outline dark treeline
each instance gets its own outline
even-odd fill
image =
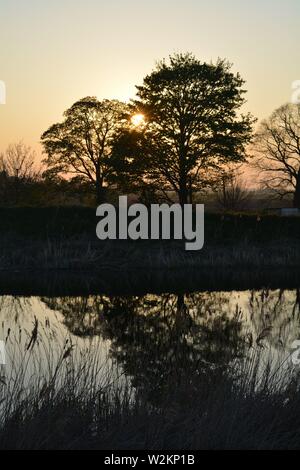
[[[252,166],[260,177],[253,184],[256,188],[259,181],[263,189],[282,198],[289,198],[294,207],[300,208],[300,105],[287,104],[275,111],[269,119],[261,123],[258,129],[254,134],[255,120],[251,114],[242,114],[245,97],[244,81],[239,74],[233,74],[229,62],[219,59],[215,64],[198,61],[191,53],[171,55],[168,61],[162,60],[137,89],[136,99],[127,104],[116,100],[99,100],[94,97],[86,97],[78,101],[65,111],[63,121],[52,125],[41,136],[44,158],[39,169],[36,164],[36,158],[31,149],[22,143],[9,146],[0,159],[0,193],[1,205],[52,205],[75,204],[94,205],[105,201],[116,202],[118,194],[130,194],[144,203],[163,202],[183,204],[214,196],[217,206],[229,210],[241,210],[249,207],[250,193],[242,177],[245,172],[246,165]]]

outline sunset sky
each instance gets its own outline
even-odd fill
[[[139,0],[0,0],[0,79],[7,84],[7,104],[0,106],[0,151],[4,150],[8,144],[23,139],[25,143],[31,145],[40,153],[39,139],[42,132],[55,122],[61,120],[63,111],[83,96],[94,95],[100,98],[114,98],[126,100],[134,96],[136,84],[140,84],[144,75],[151,71],[156,61],[176,52],[190,51],[203,61],[215,60],[219,57],[228,59],[247,81],[248,101],[245,110],[250,111],[260,119],[267,116],[278,106],[290,100],[292,82],[300,79],[300,0],[155,0],[149,1]]]

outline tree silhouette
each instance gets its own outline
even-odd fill
[[[244,82],[239,75],[235,75],[230,71],[231,65],[221,59],[215,64],[202,63],[190,54],[176,54],[168,60],[160,62],[155,70],[145,78],[142,86],[138,86],[137,98],[131,112],[143,114],[146,122],[122,134],[114,149],[116,166],[119,172],[123,172],[125,182],[130,178],[144,187],[145,182],[159,191],[165,191],[166,197],[170,191],[177,193],[181,205],[191,200],[193,192],[203,189],[218,179],[228,162],[242,162],[245,158],[245,146],[249,142],[254,119],[249,115],[239,115],[239,110],[244,102],[242,86]]]
[[[87,97],[78,101],[64,113],[65,121],[53,125],[42,135],[41,139],[47,156],[44,162],[48,167],[48,174],[61,175],[72,174],[92,183],[95,189],[98,204],[104,199],[104,188],[107,183],[110,170],[110,160],[112,144],[124,124],[128,121],[127,108],[125,104],[115,100],[107,100],[99,101],[94,97]]]
[[[223,297],[218,298],[212,294],[208,295],[204,294],[177,295],[172,294],[118,297],[98,296],[52,299],[42,298],[43,302],[50,308],[60,311],[64,317],[64,323],[71,333],[83,337],[101,334],[104,339],[110,340],[110,354],[117,362],[131,379],[138,392],[153,402],[158,402],[175,391],[178,384],[187,379],[191,383],[201,375],[211,373],[214,368],[224,368],[233,358],[244,354],[245,343],[242,333],[242,323],[236,315],[230,318],[220,309],[226,305]]]
[[[227,175],[224,175],[221,181],[220,187],[218,189],[216,193],[218,203],[223,210],[242,210],[246,208],[248,204],[251,199],[251,193],[248,189],[241,176],[241,172],[233,171],[232,172],[228,171]]]
[[[8,176],[13,178],[17,178],[23,180],[31,180],[36,178],[39,174],[39,169],[38,169],[35,161],[36,157],[35,153],[32,148],[26,145],[21,141],[17,143],[12,144],[7,147],[6,151],[0,154],[0,165],[1,171],[5,171]]]
[[[99,295],[84,297],[42,298],[41,300],[50,308],[63,314],[65,325],[71,333],[82,338],[99,335],[110,342],[110,355],[130,378],[137,392],[155,404],[159,403],[174,392],[179,396],[177,388],[187,380],[188,387],[184,390],[189,390],[200,381],[213,379],[214,371],[221,370],[225,372],[230,364],[237,358],[245,357],[250,349],[259,347],[263,351],[266,345],[267,358],[270,348],[279,357],[281,351],[288,349],[294,340],[299,337],[300,290],[276,290],[262,289],[247,292],[246,303],[244,293],[233,304],[234,292],[208,292],[185,294],[171,294],[135,296],[115,296]]]
[[[10,204],[22,201],[27,200],[31,193],[34,193],[34,189],[41,181],[41,169],[36,162],[36,155],[32,148],[21,141],[20,142],[9,145],[5,151],[0,154],[0,194],[1,202],[6,201]]]
[[[263,184],[269,189],[273,190],[281,197],[291,194],[293,195],[293,204],[295,208],[300,208],[300,105],[287,104],[274,111],[270,118],[262,122],[255,137],[254,144],[254,165],[263,175]]]

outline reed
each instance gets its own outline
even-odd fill
[[[204,368],[188,376],[174,373],[169,378],[168,394],[160,403],[152,404],[143,387],[143,394],[139,393],[117,367],[105,372],[102,363],[92,347],[80,352],[70,338],[66,338],[60,349],[53,350],[55,335],[41,335],[41,329],[50,327],[39,325],[36,320],[30,332],[19,331],[18,335],[8,334],[6,340],[11,348],[10,364],[21,364],[18,368],[12,366],[0,380],[0,449],[9,449],[201,449],[298,449],[300,440],[300,422],[299,371],[290,368],[288,360],[274,364],[274,357],[262,364],[259,345],[251,346],[251,354],[243,359],[236,359],[226,366]],[[178,371],[183,369],[178,364]]]

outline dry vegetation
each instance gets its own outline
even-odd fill
[[[123,381],[122,388],[113,374],[104,374],[95,356],[87,351],[80,355],[76,354],[76,346],[67,340],[56,359],[52,353],[53,340],[42,340],[39,334],[39,326],[37,321],[25,342],[8,335],[6,341],[13,345],[13,357],[18,356],[22,359],[20,368],[6,366],[0,382],[0,449],[206,449],[294,449],[299,447],[300,431],[300,407],[298,383],[299,371],[290,369],[288,362],[278,363],[276,367],[271,367],[271,361],[262,365],[259,348],[252,348],[246,359],[233,361],[226,367],[218,367],[211,364],[208,369],[201,366],[188,376],[174,373],[167,379],[169,392],[161,403],[154,405],[147,400],[147,393],[140,394],[132,389],[129,380]]]

